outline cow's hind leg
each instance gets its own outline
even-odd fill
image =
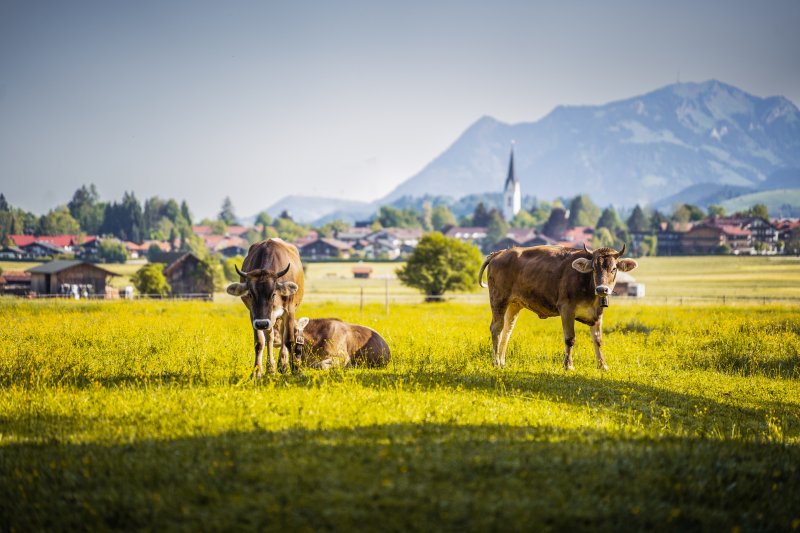
[[[598,319],[597,323],[590,327],[596,358],[598,368],[602,370],[608,370],[608,367],[604,360],[601,349],[602,345],[602,316]]]
[[[501,368],[505,366],[505,358],[507,346],[517,318],[522,306],[518,304],[514,302],[507,304],[504,309],[499,308],[493,308],[493,318],[491,327],[495,360],[494,361],[495,365]]]
[[[563,334],[564,336],[565,351],[564,366],[565,370],[574,370],[572,353],[575,342],[574,317],[574,314],[570,313],[561,313]]]

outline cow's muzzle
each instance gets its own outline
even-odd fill
[[[595,291],[596,289],[596,295],[599,296],[607,296],[611,294],[611,290],[608,286],[604,285],[597,285]]]
[[[269,330],[272,326],[271,319],[257,319],[253,321],[253,325],[254,329],[259,330]]]

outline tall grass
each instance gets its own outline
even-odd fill
[[[373,529],[377,530],[444,529],[786,529],[800,524],[800,315],[788,306],[688,307],[613,305],[606,313],[605,355],[611,371],[596,371],[587,327],[579,326],[575,373],[563,372],[560,322],[523,313],[512,338],[504,371],[491,367],[488,307],[453,304],[392,306],[389,317],[380,306],[304,305],[300,312],[313,317],[335,316],[376,328],[392,347],[392,361],[386,369],[356,368],[271,376],[257,382],[249,380],[253,340],[244,306],[193,302],[35,302],[0,299],[0,528],[7,529]]]

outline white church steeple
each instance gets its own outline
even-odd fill
[[[505,184],[503,196],[503,201],[502,212],[504,219],[508,222],[521,210],[521,195],[520,182],[515,178],[514,163],[514,142],[512,141],[508,174]]]

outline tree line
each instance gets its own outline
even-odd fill
[[[559,236],[569,227],[588,226],[595,229],[594,246],[613,246],[615,242],[627,242],[631,232],[656,232],[665,226],[702,220],[707,216],[725,216],[725,209],[714,204],[705,211],[691,204],[677,204],[669,214],[637,205],[632,209],[621,213],[613,205],[601,209],[586,193],[571,198],[557,199],[552,202],[525,199],[527,205],[508,223],[498,210],[478,194],[458,201],[463,204],[477,201],[473,210],[459,217],[445,200],[438,198],[425,199],[415,206],[412,199],[402,198],[394,205],[382,205],[370,221],[373,230],[388,227],[413,228],[443,233],[455,226],[487,227],[486,250],[506,237],[509,228],[534,228],[548,236]],[[232,200],[226,196],[216,218],[195,221],[187,202],[153,196],[141,203],[132,192],[125,192],[120,201],[103,202],[94,185],[84,185],[75,191],[70,201],[40,216],[11,206],[0,192],[0,242],[5,243],[9,234],[53,235],[76,234],[112,236],[124,241],[140,243],[145,240],[167,241],[175,250],[192,250],[202,253],[204,248],[192,231],[192,225],[196,223],[209,226],[213,234],[225,235],[228,226],[238,222]],[[292,242],[315,228],[322,237],[330,237],[349,228],[350,224],[338,219],[315,227],[298,223],[285,211],[273,218],[265,210],[257,215],[254,226],[242,236],[250,243],[276,236]],[[768,219],[769,214],[765,205],[759,204],[744,213]],[[643,252],[648,253],[646,241]]]

